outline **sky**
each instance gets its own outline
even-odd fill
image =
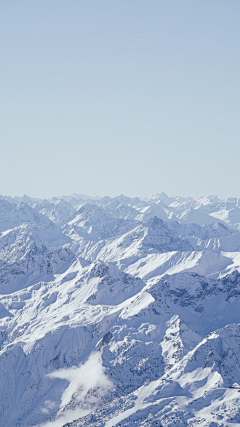
[[[2,0],[0,15],[0,135],[1,152],[0,163],[0,194],[15,196],[27,195],[44,198],[75,193],[104,196],[115,196],[122,193],[128,196],[144,196],[164,191],[169,195],[196,196],[213,193],[223,198],[230,196],[240,197],[240,107],[240,0],[167,0],[37,0]]]

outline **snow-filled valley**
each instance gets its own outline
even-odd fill
[[[132,427],[200,426],[219,427],[240,425],[240,199],[232,198],[221,200],[214,196],[194,198],[170,197],[162,193],[142,199],[122,196],[116,197],[93,198],[79,195],[56,197],[49,200],[34,199],[26,196],[16,198],[0,196],[0,427],[121,426]]]

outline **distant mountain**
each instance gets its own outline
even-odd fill
[[[35,210],[36,210],[40,213],[46,216],[52,221],[55,223],[59,223],[67,218],[73,214],[76,210],[70,203],[62,199],[53,198],[49,200],[44,200],[37,203],[33,206]]]
[[[81,201],[92,200],[96,200],[101,199],[97,196],[94,197],[83,194],[80,194],[74,193],[70,196],[66,196],[56,197],[61,200],[61,199],[67,201],[71,201],[72,199],[83,200]]]

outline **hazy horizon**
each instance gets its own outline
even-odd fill
[[[216,194],[206,194],[192,195],[172,194],[168,194],[163,191],[158,191],[160,192],[141,195],[136,194],[134,195],[130,195],[122,193],[114,194],[111,195],[107,194],[98,195],[73,192],[68,194],[54,194],[49,197],[40,197],[30,194],[26,194],[26,193],[19,195],[5,194],[1,194],[0,196],[4,197],[17,198],[21,199],[25,196],[32,198],[32,199],[47,200],[54,198],[59,198],[57,199],[74,197],[74,195],[83,197],[83,200],[94,199],[100,199],[106,197],[117,198],[121,196],[132,198],[146,199],[155,196],[159,196],[163,194],[169,198],[178,198],[176,197],[187,199],[195,199],[207,197],[216,197],[220,200],[225,200],[229,198],[237,199],[240,197],[234,196],[224,197],[220,197]]]

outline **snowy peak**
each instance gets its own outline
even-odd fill
[[[51,200],[45,200],[41,202],[34,205],[34,209],[38,211],[40,213],[47,216],[49,219],[55,223],[59,223],[61,222],[73,214],[74,214],[75,210],[75,209],[71,204],[64,200],[60,200],[56,198],[52,198]]]
[[[11,252],[8,256],[1,254],[2,258],[5,262],[0,265],[0,294],[9,294],[25,288],[41,281],[52,281],[54,274],[62,270],[60,268],[66,268],[67,262],[72,262],[75,258],[75,257],[70,250],[61,248],[48,252],[47,248],[43,246],[38,248],[35,243],[32,241],[25,245],[24,250],[20,247],[18,251]]]
[[[96,261],[87,268],[86,273],[88,281],[94,282],[93,292],[86,301],[91,304],[95,304],[116,305],[121,303],[137,294],[144,288],[145,284],[141,279],[133,277],[127,274],[122,272],[117,268],[113,266],[105,264],[99,261]]]

